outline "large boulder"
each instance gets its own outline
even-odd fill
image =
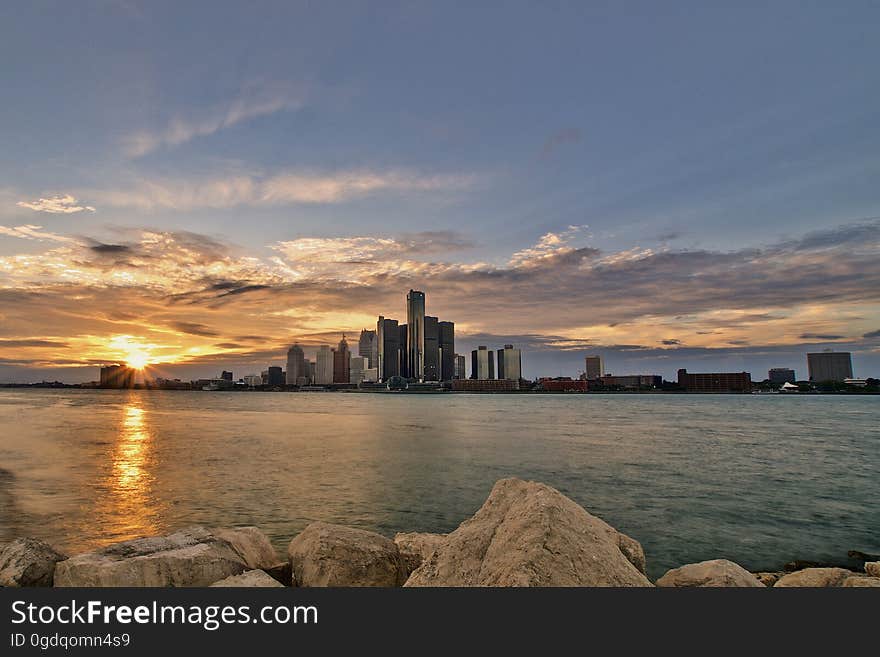
[[[761,584],[767,587],[771,587],[786,573],[780,572],[758,572],[754,574],[755,576]]]
[[[159,587],[206,586],[232,575],[237,575],[258,565],[260,560],[255,557],[265,551],[265,536],[249,528],[245,530],[221,530],[227,538],[222,538],[210,530],[194,526],[163,536],[142,538],[113,544],[92,552],[78,555],[60,563],[56,568],[55,585],[73,587],[97,586],[102,587]]]
[[[446,538],[445,534],[410,532],[408,533],[397,533],[393,539],[398,548],[408,577],[423,561],[430,557]]]
[[[238,554],[242,557],[249,568],[256,569],[266,569],[278,563],[279,559],[278,555],[267,536],[256,527],[249,526],[238,528],[215,528],[211,530],[214,535],[229,542]]]
[[[715,559],[686,565],[670,570],[657,580],[656,585],[660,587],[766,587],[763,583],[753,574],[731,561],[723,559]]]
[[[4,545],[0,551],[0,586],[7,587],[19,587],[52,586],[57,562],[67,559],[66,555],[57,551],[48,544],[35,538],[26,537],[14,540]]]
[[[277,580],[262,570],[257,569],[248,571],[238,575],[233,575],[210,585],[212,587],[284,587]]]
[[[486,501],[473,517],[467,520],[451,533],[407,580],[406,586],[650,586],[650,582],[628,558],[621,549],[620,533],[556,490],[543,484],[510,478],[497,481]]]
[[[864,569],[867,574],[874,577],[880,577],[880,561],[876,561],[872,562],[866,562],[864,565]]]
[[[292,574],[292,585],[303,587],[392,587],[402,585],[406,578],[406,571],[397,546],[393,541],[373,532],[315,521],[291,541],[288,551]]]
[[[788,574],[778,580],[774,586],[777,587],[836,587],[841,586],[846,579],[854,574],[853,572],[843,568],[831,567],[825,568],[808,568]]]
[[[855,575],[846,578],[841,585],[844,587],[876,587],[880,588],[880,578],[861,575]]]

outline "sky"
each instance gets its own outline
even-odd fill
[[[208,377],[230,368],[238,377],[283,363],[287,346],[299,341],[308,352],[374,326],[378,315],[405,320],[406,291],[425,290],[428,313],[456,323],[456,351],[512,343],[522,349],[525,376],[577,376],[586,354],[603,354],[607,371],[617,374],[747,370],[759,381],[770,367],[787,366],[806,379],[806,352],[830,349],[852,351],[855,376],[880,376],[880,85],[878,81],[880,6],[875,2],[371,2],[147,2],[133,1],[35,2],[0,5],[0,382],[94,381],[100,365],[137,358],[169,377]]]

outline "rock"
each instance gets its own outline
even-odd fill
[[[767,587],[771,587],[775,585],[776,581],[786,573],[780,572],[759,572],[754,574],[760,583]]]
[[[412,532],[408,533],[399,533],[395,535],[394,541],[398,548],[403,561],[407,576],[420,566],[422,562],[431,556],[436,549],[446,538],[446,534],[438,534]]]
[[[263,569],[268,574],[284,586],[291,586],[292,576],[291,566],[289,561],[282,561]]]
[[[307,587],[390,587],[402,585],[406,577],[406,571],[397,546],[393,541],[373,532],[315,521],[291,541],[288,552],[292,573],[292,585]]]
[[[543,484],[510,478],[497,481],[486,501],[473,517],[464,522],[450,534],[407,580],[407,586],[652,586],[649,581],[620,549],[620,533],[556,490]],[[634,546],[626,548],[633,553]]]
[[[263,569],[271,567],[279,562],[277,553],[266,535],[257,528],[252,526],[239,528],[217,528],[210,530],[214,535],[229,542],[238,554],[242,557],[249,568],[254,569]]]
[[[866,562],[864,565],[864,569],[867,574],[873,577],[880,577],[880,561],[876,561],[872,562]]]
[[[847,588],[852,587],[880,587],[880,578],[867,576],[855,575],[849,577],[844,580],[842,586]]]
[[[854,574],[850,571],[842,568],[832,567],[826,568],[809,568],[785,575],[776,582],[775,587],[834,587],[841,586],[846,579]]]
[[[757,577],[732,561],[721,559],[715,559],[686,565],[670,570],[655,583],[659,587],[761,587],[766,586],[759,581]]]
[[[622,533],[618,533],[618,546],[620,550],[630,563],[632,563],[642,575],[647,575],[646,566],[646,557],[643,549],[640,543],[627,535]]]
[[[7,587],[23,587],[52,586],[57,563],[66,559],[66,555],[57,551],[48,544],[35,538],[24,537],[15,540],[4,545],[0,553],[0,586]]]
[[[216,582],[210,585],[212,587],[284,587],[282,584],[262,570],[256,569],[237,575],[236,574]]]
[[[78,587],[92,586],[105,587],[161,587],[206,586],[233,575],[237,575],[249,569],[247,561],[240,552],[259,553],[259,547],[247,542],[254,537],[249,531],[237,534],[240,544],[238,549],[229,541],[202,527],[194,526],[163,536],[142,538],[113,544],[92,552],[78,555],[57,564],[55,576],[55,586]]]

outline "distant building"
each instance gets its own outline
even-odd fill
[[[334,375],[334,353],[328,345],[321,345],[318,350],[316,357],[315,368],[315,375],[313,380],[316,385],[328,385],[333,383]]]
[[[135,370],[125,365],[111,365],[100,368],[100,387],[105,388],[133,388],[135,380]]]
[[[501,349],[497,349],[497,361],[498,379],[519,380],[522,376],[521,350],[513,348],[513,345],[507,344]]]
[[[588,388],[588,381],[583,379],[574,380],[569,377],[560,377],[552,378],[546,377],[539,379],[538,384],[539,388],[545,391],[552,392],[587,392]]]
[[[826,351],[824,352],[807,354],[809,378],[811,382],[821,382],[832,381],[841,382],[848,378],[853,378],[851,352],[840,352]]]
[[[374,383],[378,382],[378,368],[368,368],[363,371],[363,376],[362,383]]]
[[[371,330],[363,329],[360,334],[358,345],[358,356],[365,357],[368,359],[368,368],[374,368],[378,367],[378,342],[377,331]]]
[[[284,385],[285,382],[283,368],[276,366],[270,366],[267,371],[267,385],[274,386],[279,386]]]
[[[424,366],[425,346],[425,296],[423,292],[411,289],[407,296],[407,325],[408,329],[407,346],[407,365],[408,376],[419,381],[423,381],[425,374]]]
[[[410,369],[411,364],[409,360],[408,327],[406,323],[398,326],[399,339],[398,337],[399,351],[398,359],[399,363],[399,373],[401,377],[407,378],[411,378]]]
[[[351,354],[346,340],[344,335],[338,344],[337,348],[333,353],[333,383],[349,383],[350,375],[350,364]]]
[[[316,371],[316,361],[307,361],[309,376],[309,382],[310,384],[315,381]]]
[[[429,316],[424,316],[424,334],[423,381],[440,381],[440,346],[439,321],[437,317]]]
[[[601,378],[605,374],[603,360],[602,356],[596,355],[589,355],[585,357],[585,378],[588,380],[596,380]]]
[[[642,388],[658,388],[662,386],[662,376],[658,375],[620,375],[616,376],[610,375],[603,375],[599,380],[605,386],[635,389]]]
[[[350,360],[349,377],[349,383],[358,384],[364,381],[365,377],[364,373],[368,370],[369,359],[364,356],[351,356]]]
[[[519,381],[496,379],[475,379],[456,379],[452,381],[452,390],[460,392],[499,392],[519,390]]]
[[[439,332],[440,370],[439,378],[443,381],[451,380],[455,378],[455,356],[454,333],[454,323],[450,321],[439,321]]]
[[[454,358],[453,374],[452,379],[456,380],[458,379],[466,379],[466,356],[455,353]]]
[[[249,374],[242,378],[245,384],[251,387],[256,387],[262,385],[262,376],[255,374]]]
[[[234,381],[233,376],[233,372],[224,370],[221,374],[221,379],[230,382]]]
[[[397,320],[389,319],[379,316],[377,324],[376,339],[378,351],[378,360],[377,365],[378,373],[380,381],[386,381],[392,377],[400,374],[400,332]]]
[[[730,373],[688,373],[686,369],[678,369],[678,385],[687,392],[714,392],[718,393],[735,392],[751,392],[751,376],[748,372]]]
[[[796,374],[794,370],[789,368],[783,368],[771,368],[768,372],[768,381],[775,384],[794,383],[796,382]]]
[[[308,385],[310,378],[307,362],[303,350],[299,344],[295,344],[287,351],[287,359],[286,382],[290,385]]]
[[[471,355],[471,379],[480,380],[486,380],[495,379],[494,364],[494,352],[490,350],[485,346],[479,346],[477,350],[472,350]]]

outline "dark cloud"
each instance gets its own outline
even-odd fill
[[[203,324],[181,321],[173,321],[168,326],[176,331],[193,335],[209,337],[215,337],[220,335],[216,330]]]
[[[34,339],[0,339],[0,348],[5,347],[16,347],[20,348],[39,347],[68,348],[69,344],[62,342],[52,340]]]
[[[123,254],[132,253],[133,251],[132,247],[127,245],[98,243],[88,247],[90,251],[100,254]]]
[[[838,340],[843,339],[847,336],[840,335],[830,334],[804,333],[799,336],[800,339],[809,340]]]
[[[679,345],[681,344],[681,341],[677,339],[665,339],[660,342],[664,345],[670,346]]]
[[[864,334],[862,338],[875,338],[880,337],[880,330],[876,330]]]

